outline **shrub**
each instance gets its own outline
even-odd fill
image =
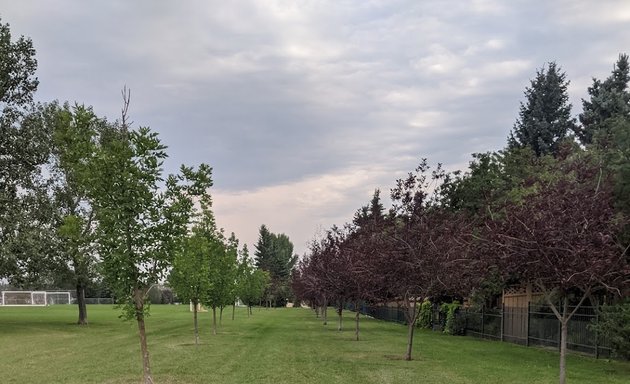
[[[432,326],[432,303],[428,300],[424,300],[421,305],[420,312],[417,325],[421,328],[430,329]]]
[[[456,312],[460,308],[461,304],[457,301],[453,301],[452,303],[442,303],[440,310],[446,314],[446,320],[443,332],[447,334],[453,335],[461,333],[461,328],[457,325]]]
[[[591,328],[600,333],[608,338],[615,353],[624,358],[630,360],[630,298],[626,298],[625,301],[615,304],[602,306],[599,312],[599,318],[597,323],[591,325]]]

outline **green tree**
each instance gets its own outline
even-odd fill
[[[630,79],[630,67],[628,55],[621,54],[614,66],[611,75],[603,81],[593,78],[593,85],[588,88],[589,100],[583,100],[583,112],[580,116],[581,123],[580,138],[589,150],[593,151],[598,155],[605,170],[613,175],[615,200],[617,209],[630,215],[630,94],[628,86]],[[626,228],[625,233],[626,240],[630,239],[630,229]]]
[[[208,280],[209,280],[209,288],[206,294],[206,298],[204,304],[212,309],[212,324],[213,334],[217,335],[217,317],[216,315],[217,309],[225,305],[226,297],[229,293],[230,288],[229,280],[225,275],[226,270],[231,268],[225,236],[221,231],[216,230],[212,232],[206,232],[202,234],[206,239],[210,245],[209,270]]]
[[[615,186],[614,190],[617,208],[630,215],[630,118],[628,119],[618,119],[611,124],[611,131],[615,145],[607,154],[607,164],[615,178]]]
[[[607,337],[611,344],[614,350],[618,355],[630,360],[630,298],[626,298],[625,300],[615,304],[602,306],[599,312],[599,317],[597,322],[591,325],[593,329]]]
[[[198,317],[198,305],[206,300],[206,295],[210,288],[209,272],[210,262],[210,245],[205,237],[198,234],[193,234],[185,240],[181,249],[175,253],[172,269],[168,279],[170,285],[175,291],[180,300],[191,303],[193,308],[193,320],[195,344],[199,344]]]
[[[52,126],[53,138],[52,156],[50,166],[53,183],[52,188],[55,204],[55,213],[60,224],[58,232],[60,237],[60,256],[71,269],[76,290],[79,315],[78,324],[83,325],[88,323],[85,293],[88,285],[95,275],[96,251],[94,244],[95,227],[94,212],[86,185],[90,176],[89,162],[95,156],[99,136],[106,128],[106,121],[97,117],[91,108],[76,104],[72,109],[67,103],[62,106],[53,103],[46,107],[45,124]]]
[[[220,312],[220,321],[222,316],[222,312],[226,305],[232,304],[235,293],[237,263],[238,241],[233,233],[227,240],[222,229],[217,228],[214,216],[210,208],[209,199],[202,200],[202,211],[199,221],[193,229],[194,235],[204,238],[207,245],[207,254],[205,259],[207,263],[207,268],[206,281],[204,285],[205,290],[202,303],[211,308],[212,308],[212,324],[213,334],[217,335],[217,320],[216,313],[218,308]]]
[[[221,326],[223,311],[227,305],[233,305],[233,315],[236,308],[234,308],[237,296],[237,282],[239,270],[238,258],[239,250],[239,242],[234,233],[231,233],[230,237],[227,239],[226,250],[226,258],[222,267],[222,280],[224,292],[223,300],[219,307],[220,308],[219,323]]]
[[[262,225],[259,232],[259,239],[255,247],[255,263],[256,267],[269,273],[271,283],[267,290],[266,299],[269,304],[280,305],[284,305],[291,295],[289,285],[289,280],[291,271],[297,260],[297,256],[293,254],[293,245],[287,235],[283,234],[275,234],[269,231],[265,225]]]
[[[557,172],[554,167],[556,160],[552,155],[536,156],[532,149],[528,147],[522,148],[510,148],[497,152],[490,152],[473,154],[473,159],[469,164],[469,170],[463,174],[459,171],[444,175],[444,182],[439,188],[439,200],[443,206],[456,211],[464,211],[471,215],[481,217],[492,216],[496,214],[507,201],[519,201],[526,195],[536,189],[530,182],[534,177],[552,180]],[[567,156],[578,151],[566,142],[559,149],[558,156]]]
[[[238,268],[239,272],[237,282],[237,296],[247,308],[248,318],[252,313],[252,306],[260,302],[269,285],[270,279],[268,272],[258,269],[252,264],[247,247],[244,244],[241,254]]]
[[[129,103],[129,94],[125,92],[122,121],[102,137],[100,147],[91,163],[92,176],[88,185],[98,223],[97,239],[99,244],[99,253],[103,260],[103,271],[110,285],[123,305],[128,318],[135,318],[138,325],[143,361],[144,383],[152,383],[148,348],[145,329],[146,295],[150,288],[164,277],[180,241],[185,237],[193,208],[193,199],[211,186],[210,167],[202,164],[197,171],[182,165],[179,176],[170,175],[163,182],[162,173],[162,163],[167,156],[165,147],[160,141],[157,134],[144,127],[129,131],[126,114]]]
[[[180,249],[175,254],[171,271],[168,280],[180,299],[185,302],[190,301],[193,307],[193,319],[195,342],[196,346],[199,342],[198,319],[198,308],[199,304],[207,302],[207,294],[212,289],[211,272],[212,245],[206,235],[210,231],[216,231],[215,219],[211,209],[212,203],[211,196],[206,189],[199,197],[199,203],[201,211],[195,218],[196,222],[191,234],[184,241]],[[208,169],[208,184],[211,185],[210,173]]]
[[[469,171],[463,174],[459,171],[446,175],[445,181],[440,187],[440,198],[443,205],[453,210],[463,210],[474,215],[481,215],[485,214],[487,210],[491,209],[491,205],[504,196],[508,187],[501,154],[488,152],[473,154],[473,160],[469,164]]]
[[[590,97],[588,100],[582,99],[583,108],[583,112],[579,115],[579,119],[582,125],[578,132],[578,135],[582,143],[586,145],[591,144],[595,141],[599,141],[599,145],[604,146],[615,143],[611,136],[611,131],[616,119],[623,118],[627,119],[630,118],[630,92],[628,92],[628,84],[630,80],[630,66],[627,54],[620,54],[618,60],[614,66],[611,75],[603,81],[594,78],[593,83],[588,89],[588,93]]]
[[[531,82],[531,86],[526,88],[525,93],[526,102],[521,104],[518,118],[508,140],[509,147],[514,148],[530,147],[537,156],[548,154],[556,154],[560,144],[567,136],[569,132],[575,130],[575,123],[571,115],[571,107],[567,90],[569,83],[564,72],[559,68],[555,62],[549,62],[547,68],[538,69],[536,76]]]
[[[2,105],[3,113],[12,112],[19,112],[19,107],[26,107],[32,104],[34,94],[39,83],[37,78],[34,75],[37,68],[37,61],[35,57],[35,51],[31,39],[21,36],[13,42],[9,24],[4,24],[0,22],[0,107]]]
[[[56,211],[45,187],[39,186],[28,191],[24,191],[18,198],[14,206],[10,208],[12,221],[3,229],[9,229],[1,244],[1,263],[4,276],[11,286],[24,289],[39,290],[62,287],[69,274],[65,262],[61,259],[59,239],[57,235],[57,224],[54,219]]]
[[[235,311],[237,302],[239,299],[243,303],[242,295],[245,287],[247,283],[247,278],[250,272],[251,267],[248,248],[245,243],[238,253],[238,255],[235,272],[234,299],[232,303],[233,308],[232,313],[232,320],[236,319],[235,318]]]
[[[249,311],[250,316],[252,313],[252,306],[260,302],[268,288],[271,281],[271,279],[268,272],[260,269],[252,269],[247,279],[247,284],[244,291],[242,299],[247,306]]]
[[[37,66],[33,45],[31,40],[22,36],[13,41],[9,26],[0,22],[0,222],[0,277],[8,278],[11,284],[22,286],[41,286],[52,276],[42,277],[54,269],[47,264],[53,259],[49,251],[56,249],[54,242],[54,225],[51,220],[50,202],[47,195],[45,181],[42,177],[41,169],[49,157],[50,143],[50,133],[41,122],[40,115],[42,108],[33,106],[33,95],[37,88],[38,82],[35,73]]]
[[[273,246],[274,235],[269,231],[267,227],[263,223],[259,230],[259,236],[257,244],[255,246],[255,264],[257,268],[263,269],[269,271],[272,269],[274,264],[273,259],[274,255],[273,250],[274,244]]]

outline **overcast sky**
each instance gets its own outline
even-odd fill
[[[98,114],[116,120],[120,112],[122,87],[126,84],[133,94],[130,115],[136,125],[150,126],[170,149],[165,171],[174,173],[180,164],[208,163],[214,168],[214,208],[218,223],[252,247],[263,222],[274,232],[288,234],[300,255],[318,231],[350,220],[356,209],[367,203],[375,188],[381,188],[386,196],[395,179],[414,168],[423,156],[450,169],[465,169],[472,153],[501,149],[516,118],[523,92],[537,69],[553,59],[567,72],[574,114],[578,114],[592,77],[607,77],[619,53],[630,51],[630,1],[526,0],[431,1],[427,0],[241,1],[158,1],[0,0],[0,18],[11,25],[12,34],[31,36],[38,53],[39,101],[64,100],[92,105]]]

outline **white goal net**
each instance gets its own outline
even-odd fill
[[[72,300],[70,292],[46,292],[46,305],[65,304],[71,304]]]
[[[71,304],[72,300],[70,292],[66,291],[56,291],[52,292],[42,291],[2,291],[1,294],[2,302],[1,300],[0,305],[7,306],[42,306],[60,304]]]

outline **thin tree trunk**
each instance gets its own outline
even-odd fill
[[[414,328],[413,322],[408,322],[408,337],[407,348],[405,358],[405,360],[410,361],[412,360],[411,356],[412,354],[412,350],[414,331],[415,326]]]
[[[559,378],[559,384],[565,384],[566,378],[566,353],[567,345],[568,323],[568,299],[566,296],[563,300],[563,309],[561,323],[560,348]]]
[[[356,303],[355,306],[355,312],[356,310],[355,319],[355,329],[356,341],[359,341],[359,327],[360,315],[360,311],[358,305],[358,303]]]
[[[153,384],[150,367],[150,361],[147,343],[144,316],[144,290],[137,288],[134,291],[134,298],[136,314],[136,318],[138,326],[140,340],[143,365],[143,374],[144,384]]]
[[[541,289],[544,294],[545,299],[548,305],[552,310],[556,317],[560,322],[561,327],[560,338],[560,352],[559,375],[559,384],[565,384],[566,378],[566,354],[568,330],[568,322],[582,305],[584,301],[590,294],[591,288],[587,287],[580,300],[571,312],[569,312],[568,297],[565,295],[562,300],[562,314],[551,299],[550,291],[547,290],[543,283],[539,282],[537,284]]]
[[[234,302],[232,308],[233,309],[232,314],[232,321],[236,320],[235,319],[235,312],[236,302]]]
[[[316,318],[319,318],[320,316],[320,308],[319,306],[315,306],[314,309],[316,316]]]
[[[78,282],[76,286],[77,302],[79,314],[77,325],[87,325],[88,323],[87,310],[85,298],[85,286],[82,282]]]
[[[220,306],[219,322],[219,326],[222,326],[222,317],[224,306]]]
[[[251,305],[247,305],[247,314],[248,318],[250,317],[251,313]]]
[[[193,315],[194,329],[195,345],[197,346],[199,341],[198,322],[198,313],[197,309],[198,301],[196,300],[192,300],[193,306]]]
[[[324,304],[322,308],[323,314],[323,325],[327,325],[327,310],[328,304],[326,300],[324,300]]]
[[[416,301],[407,300],[406,305],[407,303],[407,310],[406,314],[408,329],[408,337],[407,350],[405,356],[405,360],[410,361],[412,360],[412,350],[416,316],[417,316],[416,311]]]
[[[343,308],[341,304],[338,308],[337,313],[338,311],[338,331],[342,331],[342,316]]]
[[[216,312],[216,306],[214,306],[212,307],[213,317],[213,335],[217,335],[217,329]]]

